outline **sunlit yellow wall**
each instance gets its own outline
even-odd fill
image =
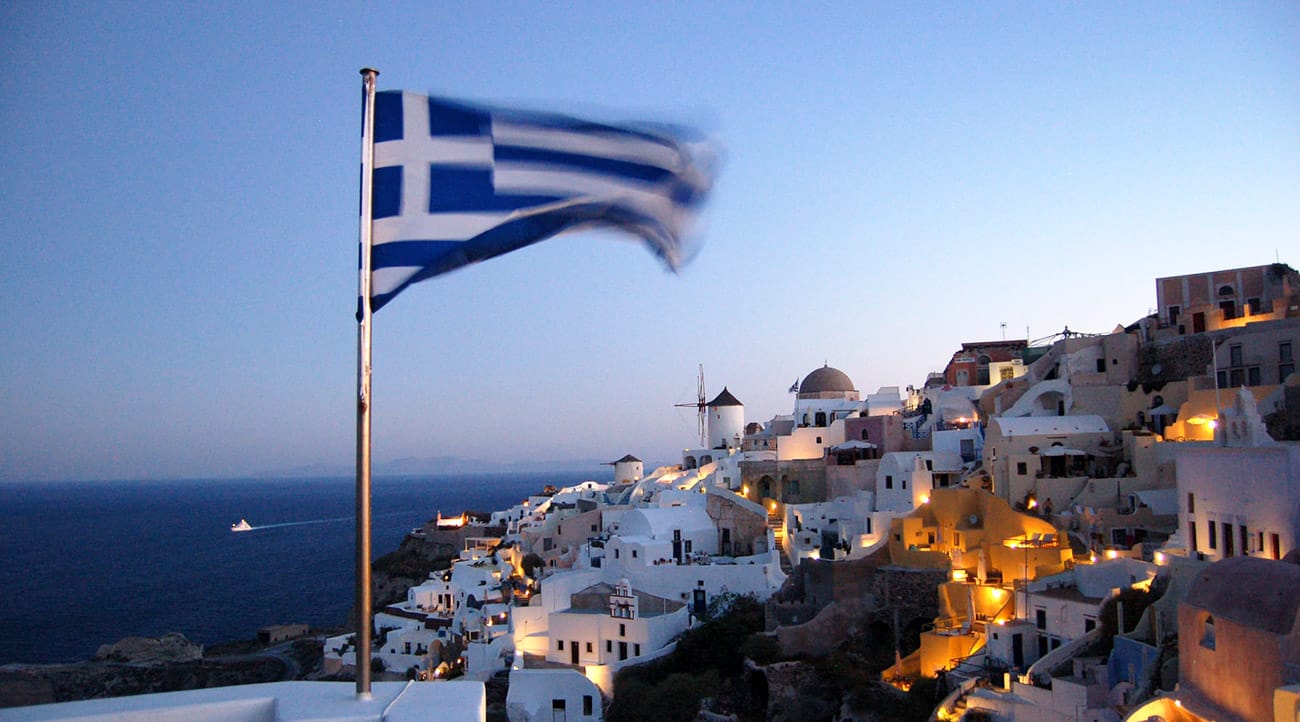
[[[1016,512],[1003,500],[983,490],[957,487],[933,490],[929,502],[909,515],[891,522],[889,547],[893,563],[920,568],[946,568],[951,554],[960,551],[961,565],[973,578],[978,568],[978,549],[984,549],[987,569],[1002,569],[1005,577],[1010,578],[1009,570],[1023,568],[1025,561],[1025,552],[1017,550],[1015,555],[1008,556],[1004,540],[1026,538],[1034,534],[1061,536],[1049,522],[1036,516]],[[1030,550],[1030,569],[1041,569],[1044,574],[1062,570],[1071,555],[1067,544],[1062,548],[1054,547]]]

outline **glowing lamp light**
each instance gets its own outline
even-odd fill
[[[952,572],[952,581],[965,581],[968,576],[966,570],[962,569],[953,569]]]
[[[1162,552],[1156,552],[1154,555],[1154,560],[1157,565],[1162,565],[1166,564],[1168,560],[1166,554]]]
[[[1119,557],[1119,551],[1112,549],[1108,549],[1105,553],[1105,557],[1109,560],[1111,559],[1115,559]]]
[[[929,503],[930,499],[929,495],[924,493],[920,495],[920,501],[922,505]]]
[[[1210,420],[1208,423],[1209,428],[1213,430],[1217,428],[1217,420]]]

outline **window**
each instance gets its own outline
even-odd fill
[[[588,653],[592,653],[593,651],[593,643],[589,641],[585,643],[586,652]]]
[[[816,438],[816,442],[815,443],[819,444],[823,444],[823,440],[821,436],[817,436]]]
[[[622,637],[626,635],[625,624],[621,623],[619,625],[619,636]]]
[[[557,640],[557,650],[559,651],[563,651],[564,649],[564,641],[562,640]]]
[[[1100,358],[1096,360],[1096,371],[1099,373],[1104,373],[1106,370],[1105,358]]]
[[[1097,624],[1096,619],[1087,617],[1085,617],[1084,622],[1084,627],[1085,633],[1089,632],[1096,628]]]
[[[1240,543],[1240,553],[1244,555],[1249,554],[1249,536],[1247,526],[1243,524],[1239,527],[1240,535],[1239,539]]]
[[[634,549],[632,549],[632,558],[638,558],[638,550]]]
[[[582,714],[585,716],[589,716],[593,715],[593,695],[583,695],[583,710]]]
[[[892,475],[886,475],[885,480],[885,485],[886,489],[893,489],[893,480]]]
[[[634,643],[634,656],[641,656],[641,645],[638,643]]]
[[[1187,495],[1187,510],[1189,514],[1195,513],[1194,494],[1189,492]]]
[[[1295,371],[1292,343],[1289,341],[1279,343],[1279,376],[1278,383],[1282,383],[1287,377]]]
[[[1243,365],[1242,346],[1239,344],[1234,344],[1229,346],[1229,354],[1230,358],[1229,365],[1235,367]]]
[[[1208,528],[1208,545],[1211,550],[1217,550],[1217,528],[1214,522],[1211,521],[1207,524]]]
[[[1171,305],[1167,307],[1167,313],[1168,323],[1171,327],[1177,325],[1178,320],[1181,310],[1180,305]]]
[[[869,441],[869,431],[866,429],[862,429],[860,437],[862,441]]]
[[[1027,475],[1027,462],[1017,462],[1017,474],[1022,476]]]
[[[606,653],[612,653],[613,649],[613,644],[612,640],[606,640]]]
[[[1247,369],[1247,379],[1246,384],[1249,386],[1259,386],[1261,383],[1260,367],[1256,366],[1252,366]]]
[[[1202,636],[1200,642],[1201,646],[1212,651],[1216,648],[1216,643],[1213,617],[1208,614],[1202,622]]]
[[[1188,522],[1190,547],[1192,552],[1198,552],[1199,550],[1197,535],[1196,522],[1193,520]]]
[[[906,490],[907,486],[907,480],[908,479],[905,478],[901,479],[901,488]]]
[[[1045,609],[1039,608],[1036,611],[1036,628],[1040,630],[1046,630],[1047,614]]]
[[[1275,561],[1281,559],[1280,548],[1280,538],[1278,533],[1271,533],[1270,537],[1272,557]]]
[[[1233,525],[1227,522],[1222,522],[1224,554],[1227,558],[1233,556],[1235,552],[1234,548]]]
[[[1252,297],[1247,299],[1246,304],[1246,315],[1252,315],[1260,313],[1262,309],[1261,300],[1259,297]]]

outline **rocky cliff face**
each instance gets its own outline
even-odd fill
[[[276,681],[285,677],[288,672],[287,665],[280,659],[252,654],[226,658],[203,659],[203,647],[178,634],[169,634],[158,638],[129,637],[116,643],[101,646],[94,660],[68,664],[36,665],[10,664],[0,668],[0,707],[19,706]]]
[[[187,639],[184,635],[177,633],[170,633],[157,638],[137,637],[128,637],[114,644],[105,644],[100,647],[95,656],[96,661],[120,662],[148,666],[155,666],[171,663],[200,661],[203,656],[203,646]]]

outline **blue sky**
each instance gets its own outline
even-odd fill
[[[710,396],[728,385],[754,421],[790,411],[789,384],[825,362],[847,372],[861,390],[920,383],[965,340],[1048,336],[1064,327],[1101,333],[1150,311],[1155,277],[1300,258],[1300,7],[1293,3],[431,3],[393,4],[59,3],[14,1],[1,6],[0,228],[7,259],[1,268],[0,479],[220,477],[315,463],[349,465],[353,458],[359,67],[378,67],[380,89],[411,89],[617,119],[680,121],[704,128],[725,148],[725,162],[707,212],[701,254],[678,276],[667,274],[639,244],[605,231],[566,236],[411,288],[375,317],[375,459],[452,455],[507,460],[638,457],[669,462],[696,436],[693,413],[672,406],[694,399],[696,365],[704,364]]]

